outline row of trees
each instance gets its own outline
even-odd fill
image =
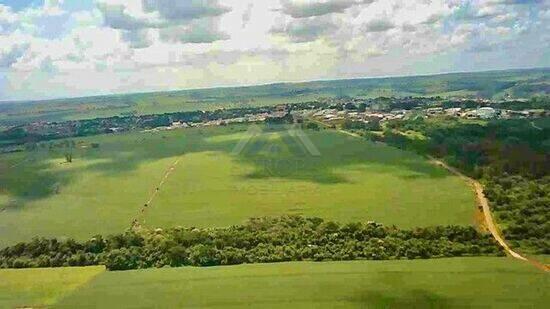
[[[61,241],[54,239],[35,239],[30,242],[22,243],[0,250],[0,266],[4,268],[46,267],[93,265],[104,264],[109,270],[121,270],[156,267],[193,265],[204,266],[311,260],[315,261],[368,259],[377,260],[429,258],[441,257],[487,255],[503,255],[502,250],[489,235],[480,234],[473,227],[449,226],[441,226],[403,230],[370,222],[366,224],[360,223],[341,224],[316,218],[306,218],[298,216],[285,216],[281,217],[252,219],[244,224],[227,228],[213,229],[181,228],[131,231],[107,237],[97,236],[87,241],[79,242],[72,240]]]

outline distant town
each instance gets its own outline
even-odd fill
[[[364,99],[348,98],[327,98],[309,102],[278,105],[269,107],[258,107],[204,111],[182,112],[136,116],[119,116],[103,118],[76,120],[61,122],[34,122],[10,128],[0,133],[0,152],[11,152],[21,150],[23,145],[48,140],[72,137],[115,133],[134,130],[140,130],[145,132],[197,127],[217,126],[235,123],[247,123],[273,121],[287,117],[298,119],[312,118],[327,124],[340,124],[346,122],[354,122],[368,124],[382,124],[388,121],[416,118],[446,117],[487,120],[494,119],[513,119],[545,117],[550,115],[548,97],[496,101],[485,99],[443,99],[438,97],[402,98],[388,98]]]

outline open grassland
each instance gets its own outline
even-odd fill
[[[158,269],[104,273],[57,304],[56,308],[142,308],[255,307],[270,308],[327,307],[420,308],[545,308],[550,299],[547,291],[550,287],[550,277],[526,264],[507,258],[455,258],[449,259],[402,261],[373,261],[264,264],[201,268],[186,268]]]
[[[473,225],[475,204],[473,193],[462,180],[431,164],[419,156],[393,148],[365,141],[332,131],[307,131],[308,137],[321,155],[313,156],[293,134],[280,128],[261,127],[262,134],[252,136],[244,125],[224,127],[110,135],[74,139],[73,163],[65,163],[64,155],[68,150],[46,144],[33,151],[0,156],[0,210],[0,247],[37,236],[85,239],[95,234],[118,233],[129,227],[134,218],[148,227],[186,226],[215,227],[241,223],[251,217],[287,214],[299,214],[343,222],[371,220],[404,228],[445,224]],[[159,184],[177,159],[177,164],[160,187]],[[234,151],[239,142],[248,141],[238,153]],[[147,207],[143,206],[156,191],[155,200]],[[98,148],[90,147],[91,143],[99,144]]]
[[[58,301],[64,296],[81,287],[105,270],[104,266],[98,266],[94,267],[76,267],[70,268],[40,269],[0,270],[0,308],[33,308],[44,307],[52,305]]]

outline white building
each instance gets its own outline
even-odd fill
[[[496,111],[494,108],[490,107],[482,107],[476,110],[476,114],[479,118],[486,119],[495,118],[496,116]]]

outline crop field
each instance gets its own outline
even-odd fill
[[[507,258],[454,258],[448,259],[401,261],[366,261],[313,263],[307,262],[229,266],[202,268],[193,267],[143,270],[119,272],[104,272],[99,268],[68,268],[54,269],[0,270],[0,277],[9,279],[0,282],[0,307],[53,305],[52,308],[141,308],[228,307],[259,306],[263,308],[302,307],[333,307],[452,308],[476,307],[493,308],[543,308],[550,300],[547,291],[550,287],[550,280],[548,276],[527,264]],[[60,286],[69,278],[79,278],[77,286]],[[13,293],[23,280],[27,280],[25,292]],[[28,280],[34,273],[39,280]]]
[[[59,301],[63,297],[86,284],[90,280],[104,271],[104,266],[97,266],[95,267],[78,267],[66,268],[44,269],[23,269],[19,270],[11,269],[6,269],[0,270],[0,308],[7,308],[40,307],[52,305]]]
[[[251,217],[291,214],[320,217],[341,222],[374,220],[381,223],[405,228],[443,224],[470,225],[474,223],[475,196],[463,181],[414,154],[328,130],[306,131],[309,147],[291,131],[277,127],[257,127],[258,133],[252,134],[247,125],[235,125],[223,127],[198,128],[156,132],[138,132],[82,138],[39,145],[36,150],[0,156],[0,247],[37,236],[85,239],[97,234],[117,233],[129,228],[134,220],[149,227],[187,226],[208,227],[227,226],[240,223]],[[72,163],[67,163],[65,157],[66,152],[72,153]]]

